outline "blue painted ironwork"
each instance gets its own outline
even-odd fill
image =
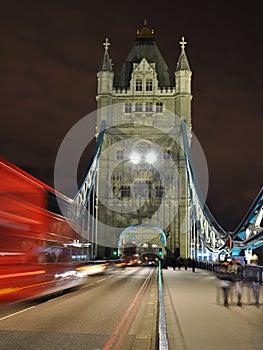
[[[224,250],[228,251],[230,250],[227,244],[228,233],[221,227],[212,214],[207,206],[201,190],[195,173],[193,164],[190,152],[185,120],[183,120],[181,125],[185,160],[187,178],[192,216],[197,231],[200,238],[208,250],[214,253],[218,253]]]
[[[106,124],[105,120],[102,119],[100,132],[98,136],[94,150],[86,172],[79,186],[79,189],[74,199],[75,202],[77,203],[78,209],[77,217],[81,217],[86,207],[90,197],[95,180],[99,163],[105,129]]]
[[[237,228],[231,234],[233,238],[233,246],[240,249],[244,248],[249,249],[254,249],[258,248],[263,245],[263,189],[262,187],[255,199],[248,211],[242,220]]]
[[[234,232],[226,232],[216,221],[206,204],[199,186],[197,178],[195,174],[190,152],[186,129],[186,123],[183,119],[182,124],[182,133],[185,157],[188,185],[192,214],[199,236],[208,250],[215,253],[221,252],[234,252],[238,253],[243,249],[255,249],[263,245],[263,187],[260,191],[255,200],[239,225]],[[231,245],[229,245],[229,240],[231,241]]]

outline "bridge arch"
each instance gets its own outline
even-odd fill
[[[121,251],[125,240],[125,236],[128,236],[126,240],[127,241],[131,242],[133,241],[139,243],[137,244],[141,244],[149,241],[153,241],[162,248],[164,255],[164,249],[166,246],[166,236],[163,230],[158,226],[147,224],[137,224],[135,225],[131,225],[122,230],[119,237],[118,244],[118,248],[119,254]]]

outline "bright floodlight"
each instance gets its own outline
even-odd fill
[[[132,152],[131,156],[130,154],[130,160],[133,162],[131,163],[138,164],[140,161],[140,155],[136,152]]]
[[[146,156],[146,161],[151,164],[153,164],[156,160],[156,154],[153,152],[149,152]]]

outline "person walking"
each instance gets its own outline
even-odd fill
[[[182,258],[179,256],[176,261],[177,262],[178,270],[182,269],[181,268],[182,262]]]
[[[192,272],[195,272],[196,266],[196,260],[193,258],[191,263],[192,267]]]
[[[219,280],[219,287],[222,289],[223,293],[224,306],[227,307],[229,306],[229,301],[228,303],[230,288],[231,284],[231,280],[230,273],[228,270],[229,268],[229,264],[227,260],[222,261],[224,262],[220,262],[217,273],[217,277]]]
[[[188,259],[185,258],[183,261],[184,265],[185,271],[187,271],[188,265]]]
[[[253,254],[249,264],[246,269],[245,278],[245,279],[251,283],[251,286],[253,291],[256,308],[260,306],[259,300],[260,294],[260,279],[261,271],[258,265],[258,256],[255,254]]]
[[[241,299],[242,297],[242,289],[243,283],[242,281],[243,275],[242,273],[243,271],[241,263],[238,259],[232,259],[232,260],[228,267],[228,272],[232,273],[231,274],[232,282],[235,288],[237,299],[237,306],[241,307],[242,305]]]

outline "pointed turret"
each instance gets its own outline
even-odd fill
[[[182,41],[180,42],[181,46],[181,51],[179,59],[177,63],[176,71],[189,71],[191,72],[190,66],[185,52],[185,47],[187,43],[184,39],[186,38],[182,37]]]
[[[191,80],[192,72],[185,51],[185,47],[187,43],[183,36],[180,42],[181,46],[181,52],[177,64],[175,74],[175,82],[176,104],[176,112],[182,119],[186,119],[188,125],[191,126],[191,102],[192,98],[191,89]]]
[[[114,74],[112,68],[112,61],[109,55],[109,48],[110,42],[109,44],[108,38],[106,38],[104,44],[103,42],[104,48],[104,55],[101,64],[99,68],[99,72],[97,73],[98,83],[97,88],[98,86],[98,92],[97,96],[98,106],[100,108],[111,103],[112,99],[113,83]]]
[[[104,43],[103,44],[105,49],[103,59],[100,66],[99,71],[105,71],[112,72],[112,61],[109,55],[109,52],[108,52],[110,44],[108,40],[108,38],[106,38]]]

